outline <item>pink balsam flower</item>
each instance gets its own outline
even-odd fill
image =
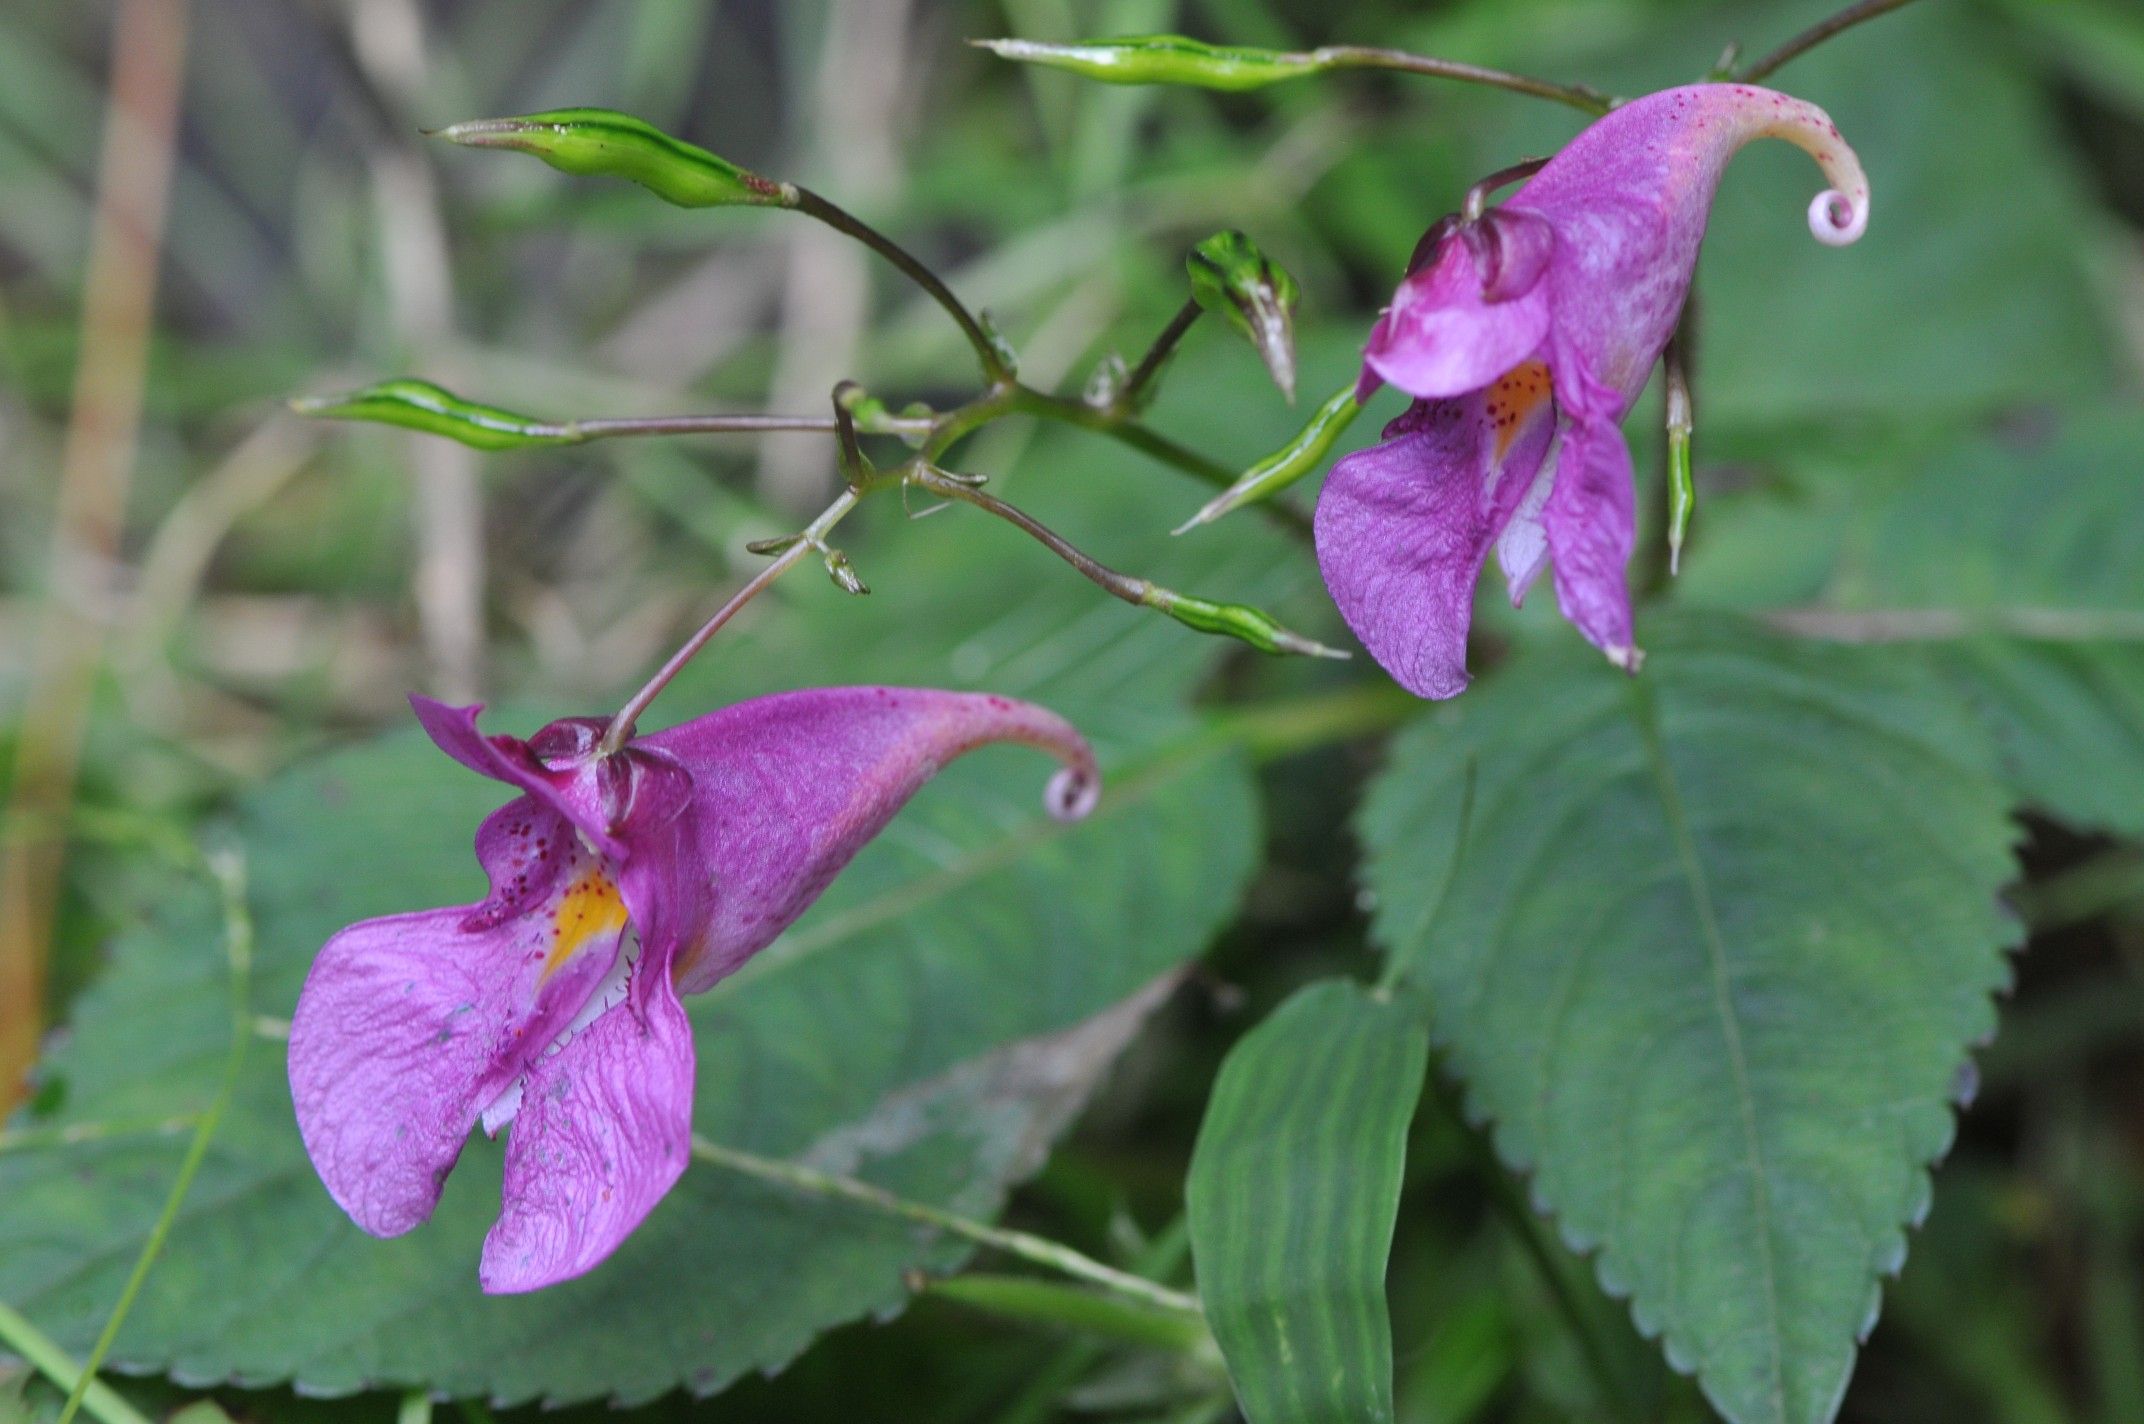
[[[1422,697],[1447,698],[1463,691],[1474,586],[1494,544],[1515,604],[1548,562],[1562,613],[1618,666],[1637,667],[1625,570],[1636,537],[1631,457],[1619,427],[1677,325],[1718,180],[1731,154],[1758,137],[1781,137],[1811,153],[1832,185],[1809,206],[1809,225],[1820,242],[1843,246],[1864,232],[1870,192],[1858,160],[1821,109],[1767,89],[1734,83],[1665,90],[1620,106],[1585,129],[1507,201],[1470,222],[1449,217],[1432,229],[1365,349],[1364,393],[1387,381],[1417,398],[1384,432],[1384,442],[1338,462],[1319,496],[1316,543],[1323,577],[1349,625],[1400,684]]]
[[[711,987],[776,938],[920,787],[948,761],[983,744],[1008,740],[1048,750],[1065,765],[1049,785],[1048,809],[1064,820],[1086,814],[1099,790],[1091,749],[1067,722],[1040,707],[999,697],[881,686],[808,690],[747,701],[599,754],[600,720],[556,721],[527,742],[477,731],[477,709],[411,699],[426,732],[455,761],[524,793],[482,822],[474,845],[491,887],[482,904],[363,920],[331,937],[313,965],[292,1021],[288,1070],[304,1145],[330,1194],[366,1232],[393,1237],[427,1220],[473,1126],[494,1134],[510,1123],[501,1213],[485,1243],[479,1277],[487,1292],[523,1292],[583,1274],[607,1257],[675,1184],[689,1156],[695,1064],[693,1038],[678,996]]]

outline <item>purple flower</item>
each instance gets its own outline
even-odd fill
[[[1448,217],[1432,229],[1365,349],[1364,394],[1387,380],[1417,399],[1376,445],[1338,462],[1316,508],[1319,565],[1335,601],[1364,644],[1404,687],[1426,698],[1453,697],[1467,685],[1465,654],[1475,583],[1494,544],[1516,604],[1549,561],[1562,613],[1618,666],[1637,668],[1625,568],[1636,536],[1631,458],[1619,427],[1672,333],[1688,291],[1713,192],[1728,158],[1749,140],[1779,136],[1811,153],[1832,185],[1808,209],[1817,239],[1840,246],[1862,235],[1870,194],[1858,160],[1821,109],[1764,88],[1714,83],[1661,91],[1619,107],[1589,126],[1505,203],[1470,222]]]
[[[427,1220],[473,1126],[495,1134],[510,1122],[501,1213],[485,1242],[479,1278],[487,1292],[527,1291],[584,1273],[610,1254],[678,1180],[689,1154],[695,1056],[679,994],[708,989],[777,937],[921,786],[949,760],[988,742],[1017,741],[1049,751],[1065,764],[1047,793],[1050,812],[1065,820],[1085,815],[1099,791],[1092,751],[1071,725],[1043,708],[999,697],[878,686],[812,690],[754,699],[597,755],[600,720],[555,721],[529,741],[477,732],[477,711],[413,697],[419,722],[449,757],[524,793],[484,820],[474,844],[491,886],[482,904],[363,920],[330,938],[313,965],[292,1021],[288,1069],[303,1142],[331,1195],[366,1232],[398,1236]]]

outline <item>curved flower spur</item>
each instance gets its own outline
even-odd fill
[[[1754,138],[1782,137],[1812,154],[1832,186],[1811,203],[1808,222],[1819,241],[1841,246],[1861,236],[1869,216],[1869,189],[1858,159],[1820,108],[1747,84],[1707,84],[1661,91],[1618,107],[1580,133],[1501,207],[1481,211],[1488,186],[1470,196],[1469,211],[1433,226],[1366,348],[1361,394],[1387,381],[1417,398],[1373,446],[1337,463],[1316,507],[1320,570],[1344,617],[1376,658],[1404,686],[1422,697],[1451,698],[1467,686],[1466,647],[1475,583],[1494,544],[1515,604],[1549,563],[1562,613],[1619,667],[1638,666],[1625,569],[1636,537],[1632,461],[1619,427],[1673,334],[1690,284],[1712,197],[1728,158]]]
[[[674,1185],[688,1160],[695,1063],[693,1040],[678,995],[709,989],[774,940],[941,766],[992,741],[1037,746],[1063,762],[1046,795],[1051,814],[1073,820],[1092,809],[1100,784],[1089,744],[1053,712],[999,696],[855,686],[759,697],[601,753],[602,721],[556,721],[528,741],[478,732],[477,709],[411,698],[420,723],[449,757],[524,793],[482,822],[474,846],[491,884],[482,904],[367,919],[331,937],[312,966],[292,1023],[288,1069],[304,1145],[330,1194],[366,1232],[398,1236],[427,1220],[472,1127],[510,1128],[501,1214],[485,1241],[479,1279],[488,1292],[528,1291],[582,1274],[606,1258]]]

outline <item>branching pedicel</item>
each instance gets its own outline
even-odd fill
[[[398,424],[491,450],[576,444],[618,437],[818,430],[836,435],[845,489],[801,531],[751,547],[775,560],[728,599],[617,713],[601,741],[606,753],[624,746],[646,706],[736,613],[809,554],[818,554],[837,586],[854,595],[869,591],[845,555],[827,542],[834,528],[869,495],[888,488],[916,488],[981,509],[1029,533],[1110,594],[1201,631],[1231,636],[1269,653],[1346,658],[1347,654],[1290,631],[1257,608],[1186,595],[1108,568],[1020,509],[943,470],[940,462],[966,436],[1006,415],[1025,414],[1097,431],[1209,483],[1228,485],[1231,473],[1140,424],[1137,419],[1181,339],[1205,312],[1218,312],[1253,344],[1284,394],[1293,399],[1295,282],[1240,232],[1225,232],[1195,247],[1188,262],[1192,296],[1127,376],[1104,378],[1080,400],[1039,390],[1019,380],[1016,359],[994,331],[924,264],[876,229],[808,189],[756,175],[626,114],[583,107],[454,124],[433,135],[461,145],[526,152],[565,172],[626,178],[680,207],[739,206],[785,208],[813,218],[875,250],[937,302],[961,329],[976,357],[985,388],[965,403],[940,413],[916,404],[896,413],[852,381],[833,391],[833,415],[823,417],[758,414],[547,420],[467,400],[419,378],[390,380],[347,394],[293,402],[301,414]],[[899,437],[912,453],[889,469],[873,466],[858,441],[865,434]],[[1276,506],[1273,515],[1306,534],[1300,515]]]

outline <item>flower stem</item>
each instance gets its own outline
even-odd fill
[[[1233,485],[1237,472],[1177,443],[1146,426],[1113,411],[1096,408],[1079,400],[1041,392],[1025,386],[1016,386],[1011,393],[1014,406],[1025,413],[1097,432],[1221,490]],[[1311,532],[1310,520],[1300,511],[1286,504],[1273,503],[1263,506],[1267,514],[1299,537],[1308,538]]]
[[[59,1387],[74,1391],[90,1376],[69,1358],[63,1349],[12,1307],[0,1302],[0,1342]],[[106,1385],[92,1380],[83,1393],[84,1406],[103,1424],[150,1424],[147,1418]]]
[[[706,433],[831,432],[835,425],[828,417],[762,414],[724,414],[659,417],[609,417],[572,420],[558,423],[557,433],[560,437],[582,441],[623,436],[663,436]]]
[[[1366,46],[1344,45],[1323,47],[1310,52],[1311,59],[1322,67],[1383,69],[1481,84],[1560,102],[1593,115],[1605,114],[1617,101],[1590,86],[1561,84],[1528,76],[1392,49]]]
[[[1145,606],[1153,586],[1149,581],[1121,573],[1099,563],[1025,511],[925,464],[909,477],[916,486],[940,497],[967,503],[1013,525],[1043,545],[1087,579],[1112,596],[1136,606]]]
[[[1061,1243],[1034,1234],[993,1226],[897,1195],[857,1179],[721,1146],[695,1134],[690,1147],[694,1156],[709,1163],[819,1197],[842,1200],[936,1228],[1164,1310],[1195,1317],[1203,1315],[1199,1302],[1192,1296],[1099,1262]]]
[[[995,342],[972,313],[933,271],[882,233],[809,189],[797,187],[794,209],[821,222],[879,253],[934,299],[961,328],[979,360],[987,382],[994,385],[1011,378],[1011,373]]]
[[[71,1424],[96,1384],[96,1376],[165,1244],[179,1211],[234,1094],[252,1035],[250,989],[255,929],[246,897],[244,863],[235,852],[209,856],[208,867],[220,888],[225,925],[231,1039],[219,1085],[199,1120],[192,1139],[158,1217],[103,1328],[72,1387],[57,1424]]]
[[[169,1116],[77,1123],[56,1127],[0,1130],[0,1153],[35,1148],[65,1147],[126,1136],[151,1136],[172,1135],[198,1126],[199,1118],[195,1113]]]
[[[1105,592],[1133,606],[1154,609],[1201,631],[1237,637],[1267,652],[1344,659],[1349,655],[1281,627],[1259,611],[1240,605],[1225,605],[1187,596],[1143,578],[1118,572],[1092,558],[1027,512],[927,464],[918,464],[908,477],[911,483],[943,498],[967,503],[1011,524],[1039,542]]]
[[[612,718],[599,744],[598,755],[613,755],[632,736],[638,719],[658,695],[739,611],[803,559],[823,546],[824,536],[860,502],[863,491],[854,487],[845,489],[801,534],[730,598],[690,637]]]
[[[1802,54],[1847,29],[1903,7],[1912,0],[1859,0],[1794,37],[1781,46],[1744,67],[1735,77],[1742,81],[1756,81],[1768,76]]]
[[[1140,398],[1182,339],[1203,313],[1203,309],[1196,300],[1187,300],[1149,347],[1138,364],[1131,372],[1111,403],[1111,412],[1127,415],[1139,407]]]
[[[1461,214],[1464,221],[1470,223],[1478,222],[1484,216],[1490,196],[1507,185],[1532,177],[1548,164],[1548,158],[1527,158],[1515,164],[1489,174],[1469,188],[1462,203]]]
[[[1178,1311],[1167,1311],[1078,1285],[1070,1285],[1037,1276],[972,1272],[931,1283],[932,1295],[1008,1319],[1074,1328],[1100,1337],[1138,1346],[1182,1352],[1213,1351],[1212,1337],[1201,1320]]]

